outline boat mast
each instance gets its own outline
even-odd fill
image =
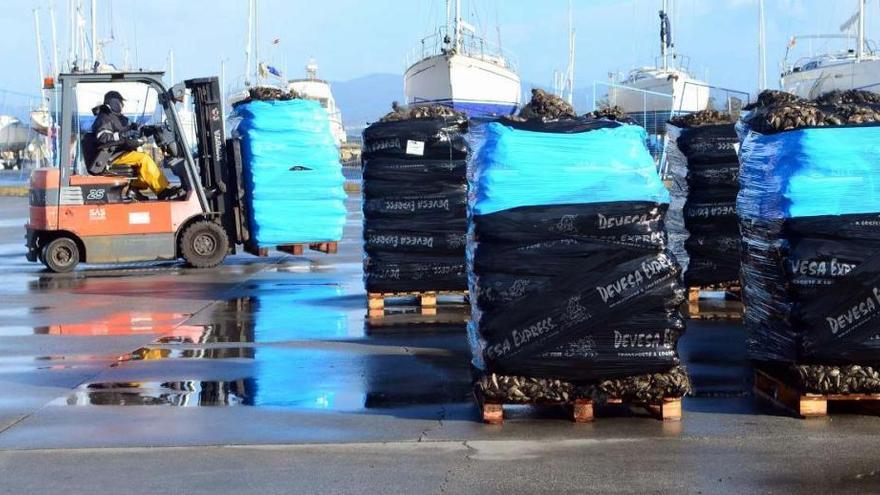
[[[856,57],[857,62],[861,62],[863,58],[865,41],[865,14],[866,0],[859,0],[858,27],[858,35]]]
[[[573,15],[572,0],[569,0],[569,55],[566,85],[568,89],[567,102],[573,106],[574,65],[575,61],[575,33],[573,21]]]
[[[97,0],[91,0],[91,49],[93,70],[95,67],[95,63],[99,62],[98,51],[97,28]]]
[[[668,70],[669,66],[668,61],[668,48],[671,47],[671,24],[668,15],[668,0],[663,0],[661,11],[659,12],[660,22],[661,53],[662,65],[662,70]]]
[[[765,29],[764,6],[764,0],[759,0],[759,59],[758,88],[760,92],[766,89],[766,66]]]
[[[259,80],[259,57],[258,53],[259,43],[258,20],[258,11],[257,0],[253,0],[253,23],[254,43],[253,47],[254,51],[254,74],[255,80]]]
[[[52,51],[52,71],[54,77],[59,73],[58,60],[58,50],[57,37],[56,20],[54,6],[54,2],[50,2],[49,10],[51,29]]]
[[[461,43],[461,0],[456,0],[455,7],[455,14],[454,37],[454,48],[456,52],[459,52]]]
[[[246,87],[250,86],[251,56],[253,32],[253,12],[254,8],[253,3],[254,0],[248,0],[247,39],[245,53],[246,57],[245,74],[245,79],[244,83]]]
[[[33,9],[35,31],[37,55],[39,78],[39,86],[41,89],[41,94],[43,93],[44,77],[45,79],[44,71],[42,53],[42,47],[39,17],[39,9]]]

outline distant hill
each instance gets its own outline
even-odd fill
[[[374,122],[390,111],[392,101],[404,102],[403,87],[403,75],[378,73],[364,76],[352,80],[331,82],[333,94],[337,104],[342,113],[344,126],[362,126],[369,122]]]

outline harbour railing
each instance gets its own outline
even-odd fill
[[[517,72],[517,61],[508,53],[504,52],[500,46],[487,40],[483,37],[471,32],[463,32],[459,34],[460,40],[459,49],[457,53],[497,64],[507,68],[512,71]],[[434,33],[423,38],[407,55],[405,61],[405,70],[420,61],[432,56],[446,53],[455,47],[454,34],[447,31],[446,27],[442,26]]]

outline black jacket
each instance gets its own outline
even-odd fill
[[[96,118],[92,126],[92,132],[98,147],[105,150],[114,155],[133,150],[137,148],[137,144],[136,140],[129,139],[129,132],[132,128],[131,124],[128,118],[123,115],[112,112],[107,105],[101,105],[93,109]]]

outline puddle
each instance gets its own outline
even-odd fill
[[[64,370],[82,368],[93,368],[103,363],[112,361],[114,357],[108,356],[86,355],[72,355],[70,356],[13,356],[0,358],[0,374],[31,372],[35,370],[41,371]]]
[[[360,354],[349,349],[343,351],[261,346],[257,347],[220,347],[192,349],[145,348],[136,353],[140,358],[122,362],[102,375],[100,381],[82,385],[68,396],[58,400],[55,404],[80,405],[255,406],[356,411],[426,404],[469,402],[471,390],[468,360],[464,355],[434,352],[422,354]],[[242,359],[249,362],[242,367]]]

